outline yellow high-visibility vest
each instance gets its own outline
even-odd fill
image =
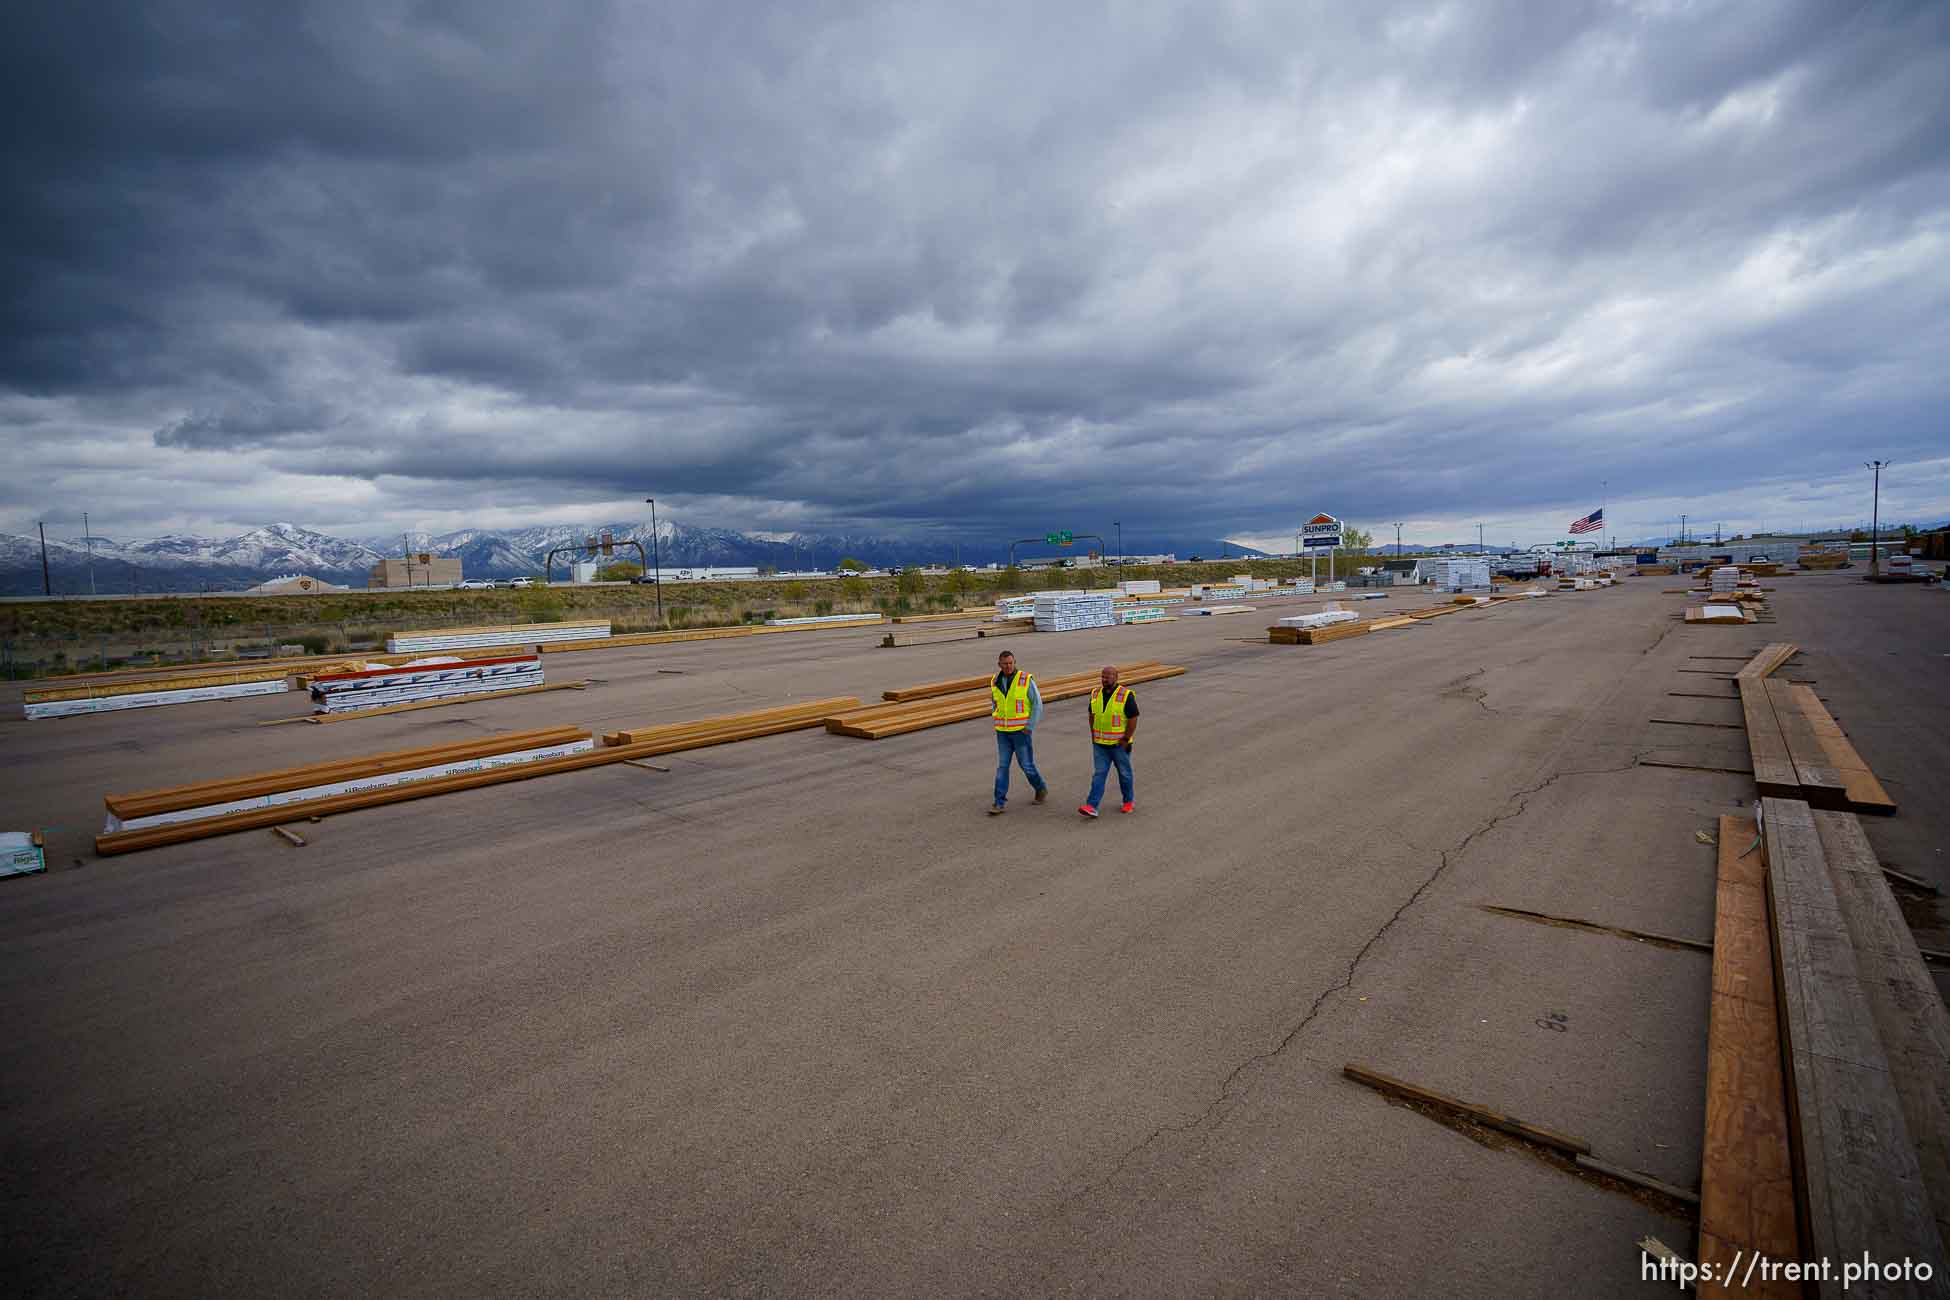
[[[1128,688],[1121,686],[1114,689],[1109,700],[1105,701],[1101,686],[1091,694],[1090,703],[1093,741],[1100,744],[1119,744],[1123,741],[1127,728],[1125,705],[1130,693]]]
[[[1031,713],[1029,689],[1034,676],[1019,669],[1006,692],[996,686],[995,681],[991,678],[992,716],[997,732],[1014,732],[1028,729]]]

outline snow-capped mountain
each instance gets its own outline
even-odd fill
[[[832,568],[845,557],[873,566],[1001,562],[1009,556],[1006,544],[971,539],[959,547],[952,539],[872,534],[750,533],[659,519],[654,546],[648,520],[600,525],[546,524],[511,530],[467,529],[438,534],[387,535],[358,539],[336,537],[288,523],[269,524],[222,540],[180,535],[126,541],[102,537],[47,539],[48,569],[55,594],[239,590],[283,574],[304,573],[348,586],[364,587],[373,562],[411,550],[459,557],[469,578],[502,578],[543,573],[551,549],[576,548],[607,531],[615,542],[637,541],[666,568],[713,566],[768,566],[783,571]],[[0,534],[0,595],[34,595],[42,592],[41,548],[38,537]],[[1219,541],[1156,545],[1128,539],[1131,553],[1220,554]],[[555,558],[554,573],[561,578],[572,555],[566,549]],[[634,547],[618,546],[615,558],[634,560]],[[1231,544],[1230,555],[1258,554]]]

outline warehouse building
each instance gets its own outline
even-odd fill
[[[456,557],[440,557],[422,553],[412,556],[385,559],[371,566],[367,585],[369,589],[397,589],[454,586],[462,581],[462,561]]]

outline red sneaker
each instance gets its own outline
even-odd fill
[[[1078,812],[1084,817],[1094,819],[1098,817],[1099,813],[1097,808],[1088,804],[1079,805]]]
[[[1122,804],[1120,811],[1126,814],[1134,812],[1134,802],[1126,802]]]

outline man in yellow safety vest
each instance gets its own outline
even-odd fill
[[[1110,767],[1115,764],[1122,800],[1121,811],[1128,814],[1134,812],[1134,779],[1130,754],[1138,724],[1138,704],[1130,689],[1119,685],[1119,674],[1116,666],[1105,666],[1101,671],[1099,688],[1092,693],[1089,702],[1093,763],[1093,777],[1088,797],[1078,810],[1085,818],[1097,818]]]
[[[1024,775],[1035,791],[1034,803],[1043,804],[1049,789],[1035,766],[1033,752],[1033,731],[1042,714],[1042,699],[1032,673],[1018,671],[1013,653],[1004,650],[998,657],[998,674],[991,680],[992,710],[997,746],[997,764],[992,805],[988,810],[991,817],[1005,813],[1012,759],[1021,766]]]

